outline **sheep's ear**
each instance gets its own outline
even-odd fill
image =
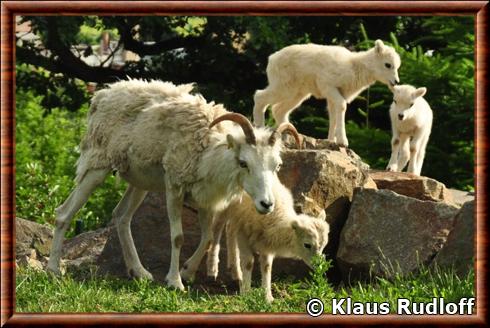
[[[384,45],[383,41],[382,41],[378,39],[378,40],[375,41],[375,49],[378,54],[381,54],[382,53],[384,49]]]
[[[413,94],[413,98],[415,99],[416,98],[421,97],[425,95],[427,90],[425,87],[421,87],[421,88],[416,89]]]
[[[317,218],[321,220],[325,220],[326,222],[326,212],[324,208],[319,214],[317,217]]]
[[[234,139],[232,135],[228,134],[226,137],[227,141],[228,149],[231,149],[235,147],[235,143],[236,144]]]

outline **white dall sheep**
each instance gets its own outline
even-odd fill
[[[401,85],[393,87],[393,102],[390,108],[390,115],[392,130],[392,142],[391,140],[392,152],[391,157],[386,170],[401,172],[409,161],[407,172],[420,175],[425,155],[426,146],[431,132],[433,117],[432,111],[428,103],[423,97],[427,91],[425,87],[418,88],[408,85]]]
[[[393,86],[399,82],[398,69],[401,63],[399,56],[393,48],[385,45],[381,40],[376,40],[374,47],[368,51],[352,52],[343,47],[312,44],[291,45],[276,52],[268,58],[267,75],[269,84],[266,89],[256,91],[254,98],[254,125],[259,126],[264,126],[264,113],[268,105],[272,105],[272,113],[277,125],[288,121],[289,114],[305,100],[311,96],[321,99],[326,99],[329,117],[329,125],[328,140],[347,147],[348,143],[345,128],[345,114],[347,106],[359,94],[370,85],[377,81]]]
[[[271,290],[271,275],[273,259],[278,257],[302,259],[307,265],[311,266],[312,256],[321,254],[328,241],[329,226],[325,219],[325,210],[317,218],[310,216],[296,213],[293,206],[293,199],[289,190],[277,179],[273,185],[272,190],[276,201],[276,205],[273,211],[262,217],[253,211],[253,201],[248,196],[244,195],[241,201],[238,199],[232,202],[229,207],[217,216],[213,225],[213,242],[208,252],[207,265],[208,275],[216,278],[218,273],[219,245],[223,228],[227,223],[227,236],[228,266],[232,272],[232,276],[239,281],[240,292],[245,293],[251,288],[251,277],[254,260],[254,252],[259,255],[262,280],[262,286],[265,290],[267,302],[271,302],[273,298]]]
[[[281,163],[280,153],[281,143],[277,135],[281,131],[288,131],[297,137],[297,133],[291,125],[283,125],[273,132],[267,129],[255,129],[243,115],[227,112],[222,106],[207,102],[202,96],[190,94],[193,86],[189,84],[176,86],[169,82],[132,80],[114,83],[107,89],[97,92],[92,101],[88,119],[88,131],[81,144],[81,153],[77,165],[77,185],[65,202],[56,211],[56,227],[48,266],[49,270],[59,275],[59,264],[64,236],[72,218],[85,203],[97,185],[101,183],[109,172],[115,170],[129,184],[125,194],[113,212],[125,262],[130,276],[152,279],[152,275],[142,266],[131,235],[130,224],[133,215],[143,200],[148,191],[165,191],[172,246],[170,269],[165,279],[169,285],[180,289],[184,288],[179,270],[179,260],[183,237],[181,213],[185,195],[190,197],[199,209],[199,219],[202,235],[198,251],[204,254],[211,238],[210,227],[214,213],[223,209],[235,198],[246,192],[252,199],[257,212],[265,214],[273,210],[275,202],[271,184]],[[194,264],[191,259],[188,263],[192,268]]]

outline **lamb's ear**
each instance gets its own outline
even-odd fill
[[[413,93],[413,97],[414,99],[420,97],[424,96],[426,93],[427,89],[424,87],[423,87],[416,89]]]
[[[234,148],[236,143],[232,135],[228,134],[226,137],[227,141],[228,149],[230,149]]]
[[[326,212],[324,208],[319,214],[317,217],[317,218],[321,220],[325,220],[326,222]]]
[[[293,222],[292,220],[291,226],[293,230],[298,231],[300,226],[299,227],[299,222],[295,220]]]
[[[382,41],[378,39],[378,40],[375,41],[375,49],[378,54],[381,54],[382,53],[384,49],[384,45],[383,41]]]

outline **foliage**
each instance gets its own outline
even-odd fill
[[[419,273],[402,276],[397,276],[394,280],[378,279],[370,284],[360,283],[335,289],[323,278],[330,264],[324,260],[319,259],[315,264],[315,268],[310,279],[302,283],[285,280],[276,280],[272,286],[276,300],[271,304],[265,303],[263,289],[253,288],[251,292],[244,295],[236,295],[232,292],[225,292],[221,294],[213,294],[190,287],[185,292],[169,289],[158,283],[145,280],[129,280],[106,277],[102,279],[93,272],[89,273],[85,278],[68,274],[62,279],[54,278],[48,274],[23,267],[16,271],[16,312],[23,312],[226,312],[230,313],[255,312],[292,312],[305,313],[306,302],[312,297],[319,298],[325,303],[325,313],[331,313],[331,299],[351,297],[353,301],[364,302],[390,302],[392,311],[396,309],[396,299],[402,297],[421,302],[429,302],[434,297],[443,297],[446,302],[455,302],[464,297],[475,297],[474,270],[470,271],[466,276],[459,278],[452,271],[423,268]]]
[[[16,99],[16,216],[42,223],[54,224],[55,216],[55,210],[67,197],[74,186],[75,164],[79,154],[78,145],[85,130],[85,117],[88,109],[86,105],[77,111],[71,112],[64,109],[54,108],[48,116],[42,106],[42,96],[34,96],[32,92],[25,92],[18,89]],[[101,187],[96,190],[87,203],[87,207],[82,209],[78,215],[84,222],[86,229],[93,230],[108,222],[111,217],[111,212],[122,195],[122,186],[116,186],[115,177],[111,176]]]

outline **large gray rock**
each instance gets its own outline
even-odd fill
[[[406,273],[414,271],[421,264],[428,264],[446,242],[447,236],[453,227],[454,217],[458,210],[457,207],[439,202],[423,201],[407,197],[388,190],[360,189],[356,190],[349,215],[340,237],[340,242],[337,257],[344,279],[367,278],[370,272],[375,275],[391,276],[395,273]]]
[[[453,267],[458,274],[465,275],[474,264],[475,250],[475,227],[476,223],[475,218],[475,201],[470,201],[465,203],[455,217],[454,227],[447,238],[447,242],[434,259],[434,263],[442,267]]]
[[[451,204],[455,204],[452,194],[445,186],[444,184],[436,180],[427,177],[415,175],[410,173],[402,172],[378,171],[373,170],[369,172],[369,176],[373,179],[379,189],[387,189],[396,192],[396,193],[421,200],[426,200],[444,202]]]

